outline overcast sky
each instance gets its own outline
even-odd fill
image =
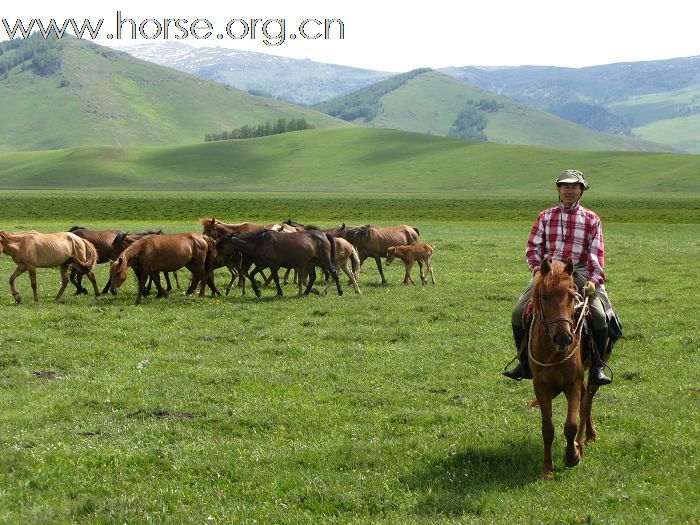
[[[668,0],[661,2],[622,0],[589,0],[582,2],[559,0],[480,0],[476,2],[453,0],[410,2],[347,0],[340,2],[312,0],[250,0],[203,2],[172,0],[109,0],[65,2],[28,0],[24,2],[2,2],[0,17],[13,25],[21,17],[27,26],[31,18],[77,19],[80,25],[83,19],[105,19],[97,43],[109,45],[165,41],[162,36],[155,40],[124,40],[124,34],[130,30],[129,24],[123,26],[122,42],[107,39],[106,34],[115,35],[117,12],[139,24],[145,20],[186,19],[185,28],[197,18],[209,20],[213,27],[210,38],[197,40],[190,33],[186,39],[175,40],[184,34],[171,23],[170,40],[197,46],[218,46],[388,71],[404,71],[419,67],[437,67],[472,65],[548,65],[578,67],[616,62],[648,60],[700,55],[700,39],[697,29],[700,18],[700,3],[687,0]],[[225,32],[226,24],[232,19],[249,20],[285,19],[285,41],[280,43],[280,25],[275,21],[266,25],[270,40],[261,31],[263,22],[258,22],[256,38],[231,39]],[[339,39],[338,23],[332,27],[331,39],[304,40],[299,34],[299,23],[307,19],[341,19],[344,25],[344,40]],[[245,26],[239,21],[230,27],[233,36],[244,36]],[[156,23],[150,22],[143,27],[148,37],[158,32]],[[304,27],[308,36],[319,34],[314,21]],[[0,26],[0,39],[7,39],[4,27]],[[264,40],[280,45],[265,45]]]

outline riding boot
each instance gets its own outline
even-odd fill
[[[532,379],[532,375],[529,366],[527,349],[520,350],[528,331],[522,327],[513,324],[512,327],[516,349],[519,353],[519,364],[511,370],[502,372],[504,376],[515,380],[528,379]]]
[[[591,330],[591,333],[593,341],[593,347],[591,353],[592,364],[593,364],[589,378],[592,383],[600,385],[606,385],[611,383],[613,380],[606,376],[604,372],[604,358],[607,342],[607,328],[603,328],[604,329]]]

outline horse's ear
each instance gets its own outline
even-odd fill
[[[387,252],[388,253],[390,253],[395,252],[396,248],[395,246],[390,246],[392,247],[388,247]]]
[[[543,276],[548,274],[549,273],[551,269],[550,262],[548,259],[544,259],[541,265],[540,271]]]
[[[572,275],[574,270],[574,266],[573,262],[571,258],[568,258],[567,262],[564,269],[566,273]]]

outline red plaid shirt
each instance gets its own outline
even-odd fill
[[[540,266],[544,258],[554,260],[565,261],[570,257],[575,265],[586,264],[589,276],[589,280],[596,284],[601,284],[605,282],[604,264],[604,245],[601,221],[597,214],[583,207],[578,202],[570,209],[565,209],[563,204],[545,210],[540,213],[533,227],[527,243],[526,257],[529,266],[533,273],[540,271]]]

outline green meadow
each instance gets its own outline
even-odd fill
[[[403,265],[387,268],[388,286],[382,287],[372,260],[361,269],[361,297],[345,285],[345,295],[297,297],[290,284],[281,300],[266,288],[261,299],[235,291],[224,297],[186,297],[174,291],[167,299],[146,298],[137,308],[132,277],[117,297],[67,296],[59,303],[52,299],[60,284],[57,270],[39,271],[40,304],[33,306],[27,275],[17,280],[25,302],[15,306],[6,280],[15,267],[5,254],[0,259],[0,523],[374,523],[399,524],[530,523],[698,523],[698,482],[700,331],[697,324],[700,236],[697,192],[657,193],[653,182],[638,191],[587,193],[584,202],[604,217],[608,289],[626,329],[611,358],[614,384],[601,388],[594,408],[599,440],[586,448],[582,462],[572,470],[562,465],[564,398],[555,400],[555,477],[543,482],[539,411],[528,408],[534,392],[529,382],[516,383],[499,375],[513,353],[509,311],[529,279],[523,247],[537,211],[554,202],[554,191],[461,195],[457,193],[270,193],[79,191],[0,191],[0,229],[64,230],[77,223],[90,228],[200,230],[197,219],[213,215],[225,221],[276,222],[287,218],[321,225],[407,223],[419,227],[422,241],[435,244],[436,286],[403,286]],[[98,284],[105,284],[107,268],[97,269]],[[226,272],[218,270],[218,284],[226,285]]]

